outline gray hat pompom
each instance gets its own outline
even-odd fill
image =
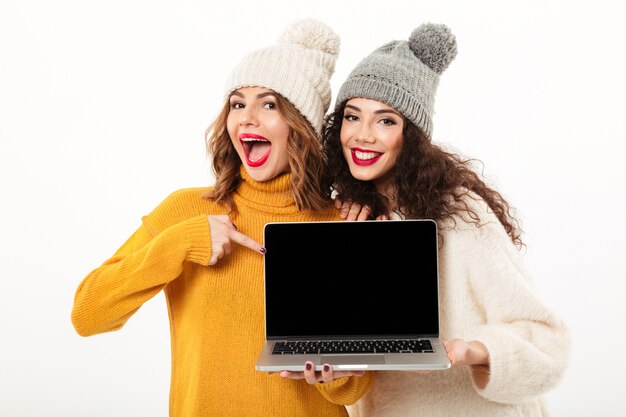
[[[316,49],[334,56],[338,55],[340,47],[340,38],[330,27],[320,21],[313,19],[302,19],[295,22],[285,29],[278,40],[279,43],[296,44],[308,49]]]
[[[408,43],[410,49],[415,55],[419,59],[436,73],[441,74],[449,65],[456,56],[457,50],[456,37],[453,35],[448,27],[442,24],[425,23],[414,29],[409,38]]]

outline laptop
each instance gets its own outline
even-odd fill
[[[321,370],[324,364],[331,364],[335,370],[433,370],[450,368],[451,364],[439,335],[438,243],[436,222],[431,220],[280,222],[266,224],[264,228],[264,245],[268,251],[264,257],[265,301],[265,343],[254,367],[259,371],[304,371],[305,361],[313,361],[316,370]]]

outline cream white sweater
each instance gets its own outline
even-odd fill
[[[425,374],[409,372],[377,372],[375,384],[371,390],[355,404],[348,407],[351,417],[400,417],[423,416],[436,417],[549,416],[543,395],[558,384],[566,368],[570,341],[570,334],[564,322],[542,302],[541,298],[532,286],[530,276],[522,261],[522,256],[495,216],[482,200],[476,201],[468,199],[468,203],[481,216],[481,228],[458,217],[453,230],[442,228],[444,241],[439,253],[440,271],[440,314],[441,336],[444,340],[459,338],[469,341],[480,341],[487,347],[490,357],[490,375],[488,384],[481,390],[475,385],[470,367],[456,366],[444,371],[435,371]]]

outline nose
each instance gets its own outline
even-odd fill
[[[241,110],[239,122],[240,126],[258,126],[258,120],[257,116],[256,111],[252,106],[247,106]]]
[[[354,137],[355,142],[360,143],[370,143],[374,142],[375,138],[372,136],[369,128],[366,124],[362,124],[360,128],[356,133]]]

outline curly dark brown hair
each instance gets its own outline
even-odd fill
[[[373,182],[358,180],[351,175],[348,164],[343,154],[340,135],[345,106],[345,101],[335,111],[326,117],[322,143],[328,166],[333,168],[329,173],[337,198],[344,201],[351,201],[370,206],[372,210],[372,218],[382,215],[389,216],[391,211],[399,211],[406,219],[415,219],[426,218],[434,220],[441,224],[448,219],[454,223],[456,214],[467,214],[470,220],[480,226],[480,218],[467,203],[468,192],[472,192],[481,197],[501,222],[512,241],[520,248],[524,246],[521,237],[520,222],[511,214],[514,210],[500,193],[489,187],[474,169],[472,165],[476,160],[466,159],[455,153],[449,152],[431,142],[430,138],[412,123],[405,118],[403,131],[404,143],[392,172],[397,207],[391,207],[391,201],[385,196],[378,193]]]
[[[297,207],[301,210],[320,210],[328,207],[330,203],[330,178],[325,167],[324,160],[319,137],[312,126],[293,104],[275,91],[277,109],[285,119],[290,128],[288,143],[289,165],[292,176],[291,191]],[[204,196],[226,205],[231,211],[236,211],[236,206],[231,196],[235,191],[241,182],[240,169],[242,162],[233,145],[227,130],[227,120],[230,109],[229,97],[222,109],[205,133],[205,138],[208,156],[212,159],[212,167],[216,180],[215,187]]]

